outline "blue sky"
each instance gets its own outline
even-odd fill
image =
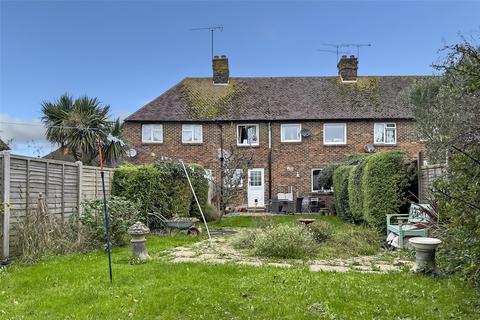
[[[432,74],[430,64],[438,60],[438,50],[444,45],[458,41],[459,33],[478,36],[480,32],[480,2],[415,1],[295,2],[227,2],[99,1],[1,1],[0,14],[1,39],[0,64],[0,122],[39,121],[41,101],[54,99],[66,92],[76,96],[85,94],[98,97],[112,108],[112,116],[125,117],[187,76],[211,76],[209,32],[205,31],[189,31],[190,28],[214,25],[224,25],[224,31],[216,34],[216,54],[228,54],[232,76],[267,76],[336,75],[336,58],[334,54],[319,52],[323,43],[371,43],[372,47],[360,50],[360,75],[405,75]],[[0,137],[5,139],[14,138],[13,152],[24,154],[44,154],[52,149],[42,138],[43,130],[40,126],[9,125],[0,123]],[[40,152],[35,151],[34,146],[42,146]]]

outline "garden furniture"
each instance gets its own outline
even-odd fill
[[[408,214],[386,214],[387,226],[387,237],[390,232],[398,236],[399,242],[399,248],[402,249],[404,248],[404,237],[428,237],[428,230],[425,225],[429,221],[429,217],[424,210],[430,210],[431,206],[427,204],[414,204],[412,203],[409,210]],[[392,218],[396,218],[396,223],[394,223]]]

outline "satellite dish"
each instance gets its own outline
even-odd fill
[[[310,130],[305,128],[301,130],[301,133],[302,137],[309,137],[311,134]]]
[[[373,144],[367,144],[365,147],[366,152],[371,153],[375,152],[375,148]]]
[[[134,149],[132,148],[127,151],[127,156],[131,158],[136,156],[137,155],[137,151]]]

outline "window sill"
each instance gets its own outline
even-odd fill
[[[238,144],[237,142],[237,147],[244,148],[252,147],[253,148],[259,147],[259,144]]]
[[[185,146],[191,145],[193,146],[198,145],[196,146],[201,145],[204,143],[202,142],[182,142],[182,145],[187,145]]]
[[[379,147],[383,147],[387,146],[385,147],[392,146],[396,146],[399,144],[395,143],[374,143],[374,146]]]
[[[300,141],[280,141],[282,145],[283,144],[300,144],[302,143],[301,139]]]
[[[345,147],[349,145],[346,143],[323,143],[324,146],[329,147]]]
[[[144,145],[161,145],[164,143],[162,142],[143,142],[142,140],[141,144]]]

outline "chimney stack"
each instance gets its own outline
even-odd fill
[[[221,56],[214,56],[212,61],[213,73],[213,83],[216,84],[228,84],[229,80],[229,72],[228,59],[225,54]]]
[[[337,65],[338,70],[338,74],[340,75],[342,82],[353,82],[357,81],[358,62],[358,58],[357,58],[353,55],[352,54],[349,58],[345,55],[343,55]]]

